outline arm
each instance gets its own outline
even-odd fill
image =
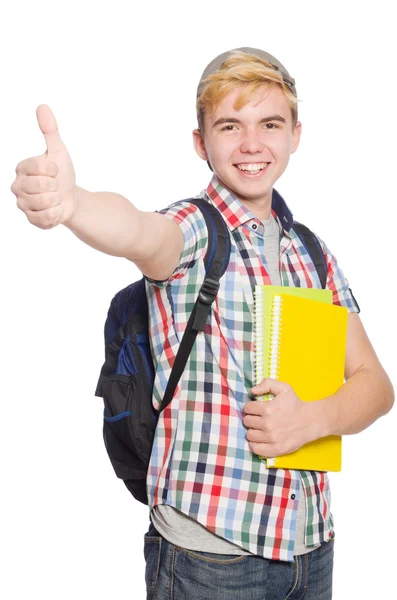
[[[163,280],[168,278],[177,266],[184,244],[183,234],[177,223],[159,214],[140,211],[121,195],[108,192],[92,193],[76,185],[76,177],[72,161],[64,143],[60,137],[55,117],[48,105],[41,105],[36,109],[38,123],[46,141],[47,149],[43,155],[27,159],[18,164],[16,168],[17,177],[10,188],[17,198],[17,206],[24,212],[31,223],[42,229],[49,229],[63,223],[81,240],[94,248],[111,255],[124,257],[134,262],[144,274],[156,280]]]
[[[273,456],[284,455],[294,451],[310,441],[333,434],[342,435],[358,433],[373,423],[376,419],[385,414],[393,407],[394,395],[392,384],[380,363],[364,329],[358,314],[349,312],[348,322],[345,370],[346,381],[336,393],[315,402],[302,402],[288,383],[270,379],[266,379],[252,389],[253,395],[260,395],[269,392],[276,396],[269,402],[247,402],[244,407],[244,424],[248,429],[247,438],[254,453],[265,456]]]
[[[317,437],[335,434],[343,435],[358,433],[373,423],[376,419],[385,414],[391,409],[394,401],[394,393],[390,380],[382,367],[366,333],[358,314],[354,312],[349,312],[348,319],[345,366],[345,383],[336,393],[325,399],[315,403],[311,409],[313,421],[317,422],[318,428]],[[333,303],[350,307],[352,303],[351,291],[334,255],[322,240],[320,240],[327,263],[328,269],[327,287],[334,291]]]
[[[124,257],[135,263],[144,274],[156,280],[164,280],[171,274],[178,264],[179,258],[183,248],[183,235],[179,226],[173,221],[160,214],[140,211],[121,195],[110,192],[90,192],[76,185],[75,190],[75,208],[70,218],[63,223],[81,240],[92,247],[105,253],[116,256]]]
[[[379,361],[357,313],[349,313],[348,322],[345,373],[346,382],[336,393],[324,399],[314,403],[310,403],[312,407],[311,414],[313,428],[317,422],[319,437],[335,434],[342,435],[359,433],[370,425],[377,419],[391,410],[394,402],[394,392],[390,380]]]
[[[267,379],[251,389],[253,395],[261,395],[270,391],[275,396],[271,402],[248,402],[244,407],[244,425],[248,428],[247,437],[252,451],[260,455],[267,456],[285,455],[296,450],[310,441],[333,434],[346,435],[360,432],[390,410],[394,402],[394,394],[392,385],[377,357],[356,311],[358,307],[353,297],[347,281],[334,256],[324,242],[318,237],[326,259],[328,274],[326,287],[333,291],[333,303],[349,308],[345,366],[345,382],[336,393],[315,402],[302,402],[288,383]]]

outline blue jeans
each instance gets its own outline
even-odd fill
[[[334,545],[334,537],[306,555],[295,556],[294,563],[267,559],[254,555],[247,556],[225,555],[187,550],[166,541],[156,530],[151,523],[149,529],[144,538],[144,551],[146,563],[145,575],[147,591],[147,600],[298,600],[331,600]]]

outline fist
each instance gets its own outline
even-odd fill
[[[59,224],[64,223],[73,215],[75,208],[75,191],[76,179],[73,164],[66,148],[60,137],[56,120],[50,108],[43,104],[38,107],[36,113],[39,126],[45,138],[47,149],[43,155],[26,159],[16,166],[16,177],[10,189],[17,198],[17,205],[26,215],[30,223],[42,229],[50,229]]]
[[[245,403],[243,424],[248,430],[246,435],[251,451],[260,456],[273,457],[288,454],[295,451],[307,443],[321,436],[319,429],[318,418],[313,410],[318,402],[303,402],[297,395],[294,390],[288,383],[273,379],[267,378],[250,390],[256,397],[269,393],[275,397],[269,401],[250,401]]]

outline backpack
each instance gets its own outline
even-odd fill
[[[106,449],[116,475],[122,480],[135,499],[148,505],[146,479],[156,427],[160,412],[164,410],[172,400],[175,390],[186,364],[198,332],[204,330],[207,319],[219,288],[219,282],[229,263],[231,244],[228,227],[217,208],[202,198],[195,198],[178,202],[173,205],[188,201],[196,205],[202,213],[206,223],[208,235],[208,246],[204,261],[206,276],[200,290],[179,347],[159,411],[153,407],[152,396],[155,374],[148,333],[148,307],[144,277],[114,295],[109,308],[104,328],[105,346],[105,361],[102,367],[96,389],[95,395],[104,399],[103,436]],[[326,283],[327,271],[324,255],[317,238],[307,227],[294,221],[293,227],[315,264],[323,289]]]

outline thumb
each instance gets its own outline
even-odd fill
[[[49,156],[57,153],[65,147],[60,137],[56,120],[53,113],[48,105],[42,104],[36,109],[36,114],[39,126],[45,138],[47,149],[47,155]]]
[[[251,388],[252,393],[255,395],[261,395],[266,393],[270,393],[276,395],[281,393],[287,391],[289,386],[287,383],[274,379],[269,378],[265,378],[257,385]]]

